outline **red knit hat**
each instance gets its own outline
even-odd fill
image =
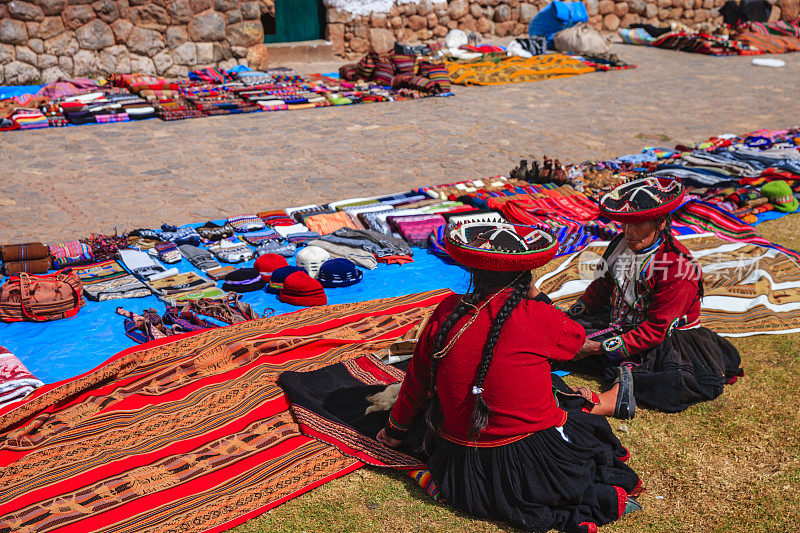
[[[286,279],[279,295],[279,300],[285,303],[300,306],[318,306],[327,304],[327,298],[323,288],[319,282],[308,275],[305,271],[291,273]]]
[[[555,256],[558,250],[558,241],[552,234],[537,228],[498,222],[465,222],[448,226],[445,231],[446,236],[445,241],[447,251],[452,259],[465,266],[490,271],[521,272],[534,269],[547,263]]]
[[[260,272],[263,280],[269,282],[272,274],[277,269],[288,265],[286,258],[280,255],[268,253],[260,256],[254,261],[254,268]]]
[[[600,209],[602,214],[611,220],[627,223],[637,223],[655,219],[668,214],[680,207],[685,195],[684,186],[676,179],[661,177],[648,177],[628,182],[617,187],[603,196],[600,201]]]

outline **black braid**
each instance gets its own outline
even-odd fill
[[[698,296],[701,300],[704,296],[704,288],[702,280],[702,272],[701,268],[693,257],[679,249],[675,242],[671,229],[671,215],[666,215],[663,219],[667,222],[662,233],[664,237],[667,248],[678,255],[688,260],[689,262],[696,270],[698,286]]]
[[[439,328],[435,335],[431,348],[431,354],[438,354],[447,344],[449,333],[453,328],[468,312],[476,307],[483,300],[499,290],[510,285],[520,273],[514,272],[493,272],[473,269],[469,289]],[[429,391],[431,401],[425,415],[425,420],[427,428],[422,447],[427,453],[432,453],[434,442],[443,418],[440,402],[436,386],[437,380],[438,367],[444,356],[432,358]],[[530,275],[527,282],[530,283]]]
[[[530,272],[524,272],[513,285],[511,293],[498,312],[490,327],[483,350],[482,357],[477,369],[475,381],[473,386],[481,389],[490,366],[499,337],[504,325],[514,310],[526,295],[530,287],[532,277]],[[469,439],[476,441],[482,430],[488,426],[491,411],[485,401],[481,392],[475,395],[475,402],[472,414],[472,422],[469,432]]]

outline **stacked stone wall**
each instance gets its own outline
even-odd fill
[[[135,72],[168,76],[185,76],[189,70],[206,66],[230,67],[239,63],[266,67],[266,52],[263,43],[263,29],[260,18],[267,5],[254,0],[0,0],[0,84],[24,84],[114,72],[125,73]]]

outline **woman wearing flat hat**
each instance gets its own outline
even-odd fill
[[[610,391],[601,395],[592,413],[633,418],[637,401],[649,407],[669,412],[679,412],[698,402],[714,399],[722,393],[724,384],[732,382],[741,373],[739,353],[734,346],[700,324],[700,302],[703,295],[702,271],[686,248],[672,237],[670,215],[683,202],[684,190],[680,182],[666,178],[649,177],[621,185],[601,198],[600,210],[607,218],[621,223],[623,233],[610,242],[601,262],[599,275],[567,313],[585,327],[589,337],[581,350],[581,361],[564,365],[572,369],[619,379]]]
[[[552,235],[529,227],[498,223],[473,222],[447,227],[446,246],[452,258],[468,268],[472,275],[471,289],[464,295],[452,295],[439,304],[422,333],[386,427],[378,435],[378,441],[392,448],[401,444],[413,420],[424,411],[428,429],[424,446],[431,454],[427,465],[443,499],[455,508],[477,516],[504,521],[522,529],[536,531],[555,529],[588,533],[640,507],[632,497],[642,491],[638,475],[624,463],[629,454],[614,435],[606,418],[581,411],[586,401],[551,373],[550,360],[571,360],[585,342],[584,329],[551,304],[549,298],[533,287],[531,271],[553,259],[558,244]]]

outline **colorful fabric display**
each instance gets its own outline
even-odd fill
[[[87,298],[94,301],[104,301],[113,299],[136,298],[149,296],[152,292],[146,285],[125,270],[119,262],[113,259],[108,260],[84,266],[73,267],[74,271],[83,284],[84,293]]]
[[[294,220],[288,217],[285,211],[281,210],[274,210],[270,211],[264,211],[257,214],[265,223],[268,227],[289,226],[296,224]]]
[[[176,245],[171,242],[164,243],[155,244],[154,250],[157,254],[159,259],[163,262],[169,264],[173,264],[179,262],[181,259],[181,254]]]
[[[258,216],[249,214],[242,215],[228,218],[227,223],[231,225],[236,232],[248,232],[262,230],[265,228],[265,224]]]
[[[154,292],[163,296],[178,295],[182,293],[198,291],[209,288],[215,288],[216,286],[212,281],[205,278],[194,272],[185,272],[152,281],[149,283]]]
[[[377,256],[378,258],[386,256],[413,256],[413,250],[406,241],[402,239],[370,230],[355,230],[347,228],[343,228],[321,238],[321,240],[333,243],[362,249]]]
[[[212,279],[217,281],[222,279],[231,272],[237,269],[232,266],[219,266],[221,267],[212,268],[204,272]]]
[[[253,251],[245,244],[232,238],[223,239],[207,248],[216,256],[219,261],[226,263],[237,263],[247,261],[253,258]]]
[[[79,241],[71,241],[64,243],[57,243],[49,245],[51,257],[52,257],[54,268],[59,269],[71,265],[79,265],[88,263],[93,261],[93,254],[90,246]]]

